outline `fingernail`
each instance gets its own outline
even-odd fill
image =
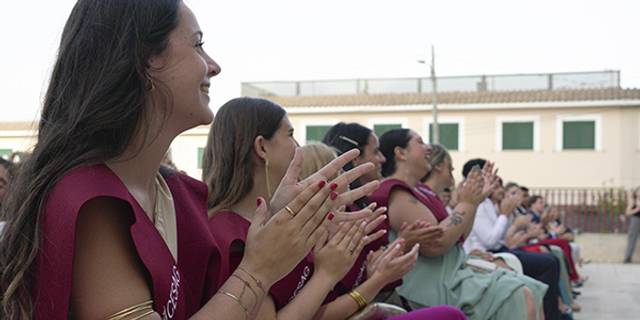
[[[257,198],[256,200],[257,206],[258,207],[262,204],[262,200],[261,198]]]
[[[327,216],[327,219],[331,221],[332,219],[333,221],[334,216],[335,215],[331,212],[329,212]]]
[[[338,196],[339,195],[335,192],[331,192],[330,194],[330,198],[331,200],[335,200]]]
[[[332,190],[336,190],[338,186],[338,185],[337,183],[333,183],[330,185],[330,189]]]
[[[325,186],[326,182],[327,181],[321,180],[318,184],[319,187],[322,188]]]

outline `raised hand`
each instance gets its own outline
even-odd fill
[[[387,207],[376,208],[377,204],[373,203],[361,210],[353,212],[346,212],[344,206],[334,213],[335,217],[333,220],[334,223],[328,225],[329,235],[331,236],[337,232],[338,226],[342,223],[356,221],[366,221],[365,235],[366,233],[365,242],[365,246],[378,239],[386,234],[386,229],[379,230],[372,234],[373,231],[386,219],[386,215],[382,214],[387,211]]]
[[[459,198],[460,202],[465,202],[474,206],[476,206],[487,197],[483,194],[484,184],[484,178],[480,169],[476,165],[469,173],[464,181],[460,184],[459,191]]]
[[[497,174],[498,170],[497,167],[494,171],[495,164],[493,162],[487,161],[484,165],[481,173],[484,185],[483,186],[482,193],[485,198],[491,195],[491,194],[499,185],[499,178]]]
[[[297,195],[308,186],[321,181],[327,181],[338,174],[345,164],[355,159],[359,154],[359,150],[353,149],[344,153],[314,174],[302,181],[298,182],[299,175],[302,168],[303,158],[302,152],[298,148],[283,178],[274,193],[270,202],[270,207],[271,212],[276,212],[280,210]],[[377,189],[379,182],[375,181],[364,185],[356,189],[343,193],[347,195],[337,202],[339,204],[334,207],[334,211],[341,206],[351,204],[356,200],[371,193]],[[342,174],[331,183],[335,183],[333,190],[339,185],[347,185],[364,174],[376,168],[372,163],[365,163],[347,172]],[[347,202],[341,200],[352,200]]]
[[[333,217],[330,213],[329,195],[331,191],[323,180],[317,183],[309,186],[290,202],[287,207],[270,216],[266,203],[261,197],[257,199],[258,206],[253,220],[248,232],[243,259],[240,266],[249,272],[268,286],[274,283],[290,272],[308,253],[311,249],[327,231],[327,226]]]
[[[521,229],[527,226],[531,223],[532,219],[532,216],[528,214],[526,215],[520,215],[515,218],[513,224],[516,228]]]
[[[524,194],[522,190],[519,189],[513,194],[506,193],[505,197],[500,203],[500,213],[506,215],[510,214],[517,207],[521,204],[523,200]]]
[[[365,245],[365,235],[366,221],[354,221],[342,223],[335,234],[330,238],[328,231],[323,231],[323,235],[314,248],[314,258],[315,274],[321,274],[336,282],[343,278],[353,265]]]
[[[437,244],[444,234],[444,230],[441,226],[437,225],[434,226],[427,222],[422,220],[418,220],[412,223],[403,222],[403,223],[398,234],[398,238],[406,239],[403,246],[404,252],[411,250],[415,244],[420,244],[423,246],[433,245]]]
[[[367,276],[372,279],[378,278],[382,283],[390,283],[400,279],[415,266],[417,260],[420,244],[415,244],[409,252],[403,254],[404,240],[399,238],[392,243],[382,252],[372,253],[368,256],[367,271]]]

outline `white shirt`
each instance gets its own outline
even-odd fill
[[[504,238],[509,225],[508,217],[499,213],[491,200],[487,198],[478,206],[472,230],[464,244],[464,250],[468,253],[476,249],[487,251],[493,249],[498,249],[504,242]]]

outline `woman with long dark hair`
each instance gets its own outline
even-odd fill
[[[249,229],[241,266],[244,271],[225,281],[219,279],[222,264],[215,240],[207,228],[206,205],[207,190],[205,185],[179,173],[160,168],[160,163],[173,139],[186,129],[211,122],[214,116],[208,107],[210,78],[220,73],[220,67],[203,50],[203,35],[193,14],[181,0],[80,0],[75,5],[65,26],[40,119],[37,143],[13,185],[0,217],[6,224],[0,243],[1,294],[0,319],[95,319],[184,319],[189,318],[242,319],[253,318],[268,288],[296,265],[307,253],[322,233],[326,213],[321,206],[330,193],[316,185],[283,188],[278,197],[282,202],[276,205],[258,204],[256,221]],[[290,219],[288,211],[295,212],[297,219]]]

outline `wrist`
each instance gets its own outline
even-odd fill
[[[314,271],[312,278],[319,280],[323,283],[329,284],[332,289],[343,277],[337,272],[332,272],[323,268],[320,267]]]
[[[254,282],[256,282],[256,285],[261,286],[263,290],[267,293],[270,288],[273,284],[280,279],[274,279],[272,274],[268,271],[269,269],[262,270],[251,263],[246,261],[246,259],[243,259],[237,269],[242,270],[246,274],[251,277]]]
[[[394,279],[388,279],[390,278],[384,276],[384,274],[380,271],[375,271],[371,277],[366,280],[371,286],[374,290],[379,291],[383,289],[386,285],[394,281]]]

